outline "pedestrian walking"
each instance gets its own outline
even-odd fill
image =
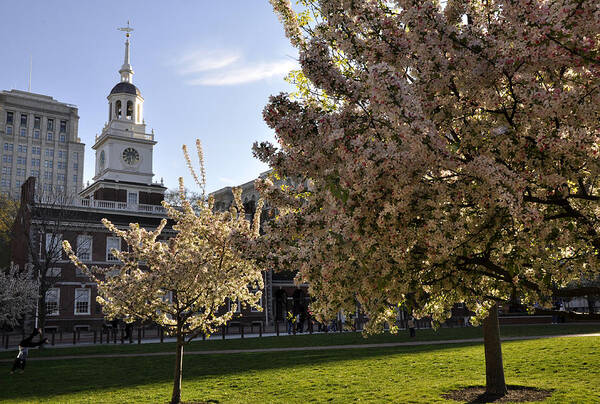
[[[44,338],[37,342],[33,342],[33,338],[40,334],[41,337],[41,329],[34,329],[34,330],[30,336],[20,341],[19,346],[19,352],[14,362],[10,374],[14,373],[18,368],[22,374],[25,368],[26,362],[28,355],[29,348],[39,347],[48,342],[48,338]]]

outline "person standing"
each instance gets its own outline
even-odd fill
[[[288,334],[292,334],[293,329],[294,325],[294,316],[291,311],[288,311],[287,314],[286,319],[287,317],[287,332]]]
[[[14,373],[18,369],[20,369],[20,373],[23,373],[25,368],[29,348],[39,347],[48,342],[48,338],[44,338],[37,342],[33,342],[33,338],[38,335],[42,336],[41,335],[41,329],[34,329],[34,330],[30,336],[20,341],[19,346],[19,352],[14,362],[10,374]]]
[[[410,338],[411,338],[415,337],[416,333],[415,328],[415,321],[413,317],[411,316],[408,321],[407,324],[407,326],[409,330],[409,334]]]

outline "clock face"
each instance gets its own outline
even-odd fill
[[[104,168],[105,164],[105,153],[103,149],[100,154],[99,161],[100,167],[101,169]]]
[[[122,157],[125,162],[130,165],[133,165],[139,162],[139,155],[138,151],[133,148],[129,147],[123,151]]]

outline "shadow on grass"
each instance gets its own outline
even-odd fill
[[[0,400],[15,399],[26,399],[35,397],[47,399],[53,396],[65,394],[102,392],[124,388],[133,389],[139,386],[158,383],[172,383],[174,357],[107,358],[29,362],[24,374],[0,378]],[[184,356],[183,377],[184,391],[186,382],[193,380],[239,374],[251,371],[258,372],[266,370],[289,369],[291,364],[295,367],[323,365],[332,362],[340,362],[345,360],[376,359],[383,359],[392,354],[403,354],[424,353],[477,345],[478,343],[444,345],[410,346],[387,348],[372,348],[345,350],[305,351],[266,353],[224,354],[201,356]]]

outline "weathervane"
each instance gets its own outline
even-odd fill
[[[117,28],[117,29],[126,33],[126,38],[129,38],[130,36],[130,32],[134,31],[134,29],[130,27],[130,23],[128,19],[127,23],[127,27],[121,27]]]

